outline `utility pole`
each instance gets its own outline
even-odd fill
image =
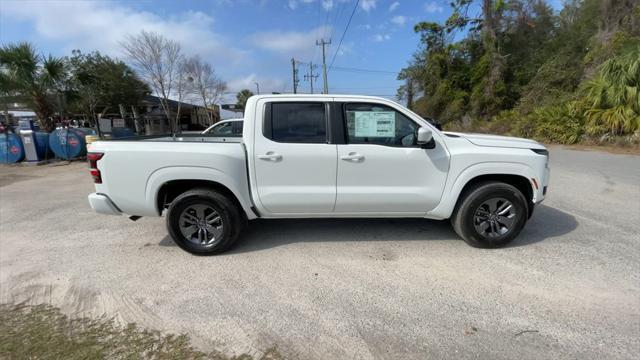
[[[322,37],[320,41],[316,40],[316,45],[318,46],[322,46],[323,72],[323,92],[324,94],[328,94],[327,70],[326,66],[325,45],[327,45],[331,44],[331,38],[327,43]]]
[[[304,76],[305,80],[309,80],[310,81],[310,85],[311,93],[312,95],[314,93],[313,86],[314,79],[317,79],[318,75],[316,74],[314,74],[314,69],[317,68],[317,65],[312,63],[313,62],[309,62],[309,73]]]
[[[293,93],[296,94],[297,92],[297,88],[299,81],[298,75],[298,71],[296,68],[296,61],[293,57],[291,60],[292,68],[292,73],[293,89]]]
[[[258,96],[260,93],[259,84],[258,82],[254,82],[254,83],[256,86]]]

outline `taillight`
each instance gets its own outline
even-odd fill
[[[89,153],[88,152],[87,157],[89,164],[89,168],[92,169],[97,169],[97,161],[101,159],[102,158],[104,154],[102,153]]]
[[[94,183],[101,184],[102,182],[101,174],[97,167],[97,162],[102,158],[104,154],[102,153],[88,153],[87,155],[87,159],[89,164],[90,172],[94,180]]]

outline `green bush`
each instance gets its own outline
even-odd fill
[[[584,126],[585,120],[580,102],[572,101],[561,105],[544,107],[537,109],[525,119],[533,124],[533,138],[543,141],[565,144],[574,144],[579,141],[584,133]]]
[[[610,132],[615,135],[630,134],[640,128],[640,47],[638,47],[606,61],[599,67],[598,72],[584,87],[585,99],[589,107],[585,112],[588,122],[587,132],[594,135]]]

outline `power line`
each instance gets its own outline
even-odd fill
[[[329,35],[330,36],[324,36],[326,37],[333,38],[334,34],[335,26],[336,28],[339,24],[339,20],[342,18],[342,14],[348,3],[347,1],[343,1],[338,12],[338,5],[335,6],[336,11],[335,12],[335,16],[331,22],[330,21],[331,27],[331,31]]]
[[[364,87],[333,87],[332,90],[344,91],[349,90],[366,90],[370,89],[381,90],[397,89],[399,87],[397,86],[366,86]]]
[[[369,69],[356,68],[346,67],[340,67],[336,66],[332,68],[332,69],[336,71],[346,72],[357,73],[370,74],[391,75],[396,75],[400,73],[396,71],[379,70]]]
[[[353,17],[357,9],[359,2],[359,0],[357,0],[350,16],[344,31],[342,35],[335,53],[334,54],[333,58],[329,67],[330,71],[332,67],[338,53],[347,31],[349,27]]]
[[[324,27],[323,37],[327,37],[327,28],[329,23],[329,19],[330,11],[325,10],[325,18],[323,27]],[[324,9],[322,5],[322,2],[319,2],[319,5]]]

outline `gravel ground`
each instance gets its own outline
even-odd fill
[[[0,166],[0,302],[50,303],[68,313],[89,316],[108,315],[122,321],[172,332],[189,333],[199,348],[260,355],[260,350],[275,345],[288,357],[310,359],[360,359],[489,358],[493,359],[604,358],[635,358],[640,351],[640,156],[611,154],[551,148],[552,178],[548,198],[536,211],[519,238],[508,248],[493,250],[473,249],[457,238],[447,222],[424,220],[278,220],[253,222],[234,251],[215,257],[194,257],[179,249],[167,236],[163,218],[143,218],[138,221],[93,214],[85,198],[93,188],[85,163],[30,167]]]

